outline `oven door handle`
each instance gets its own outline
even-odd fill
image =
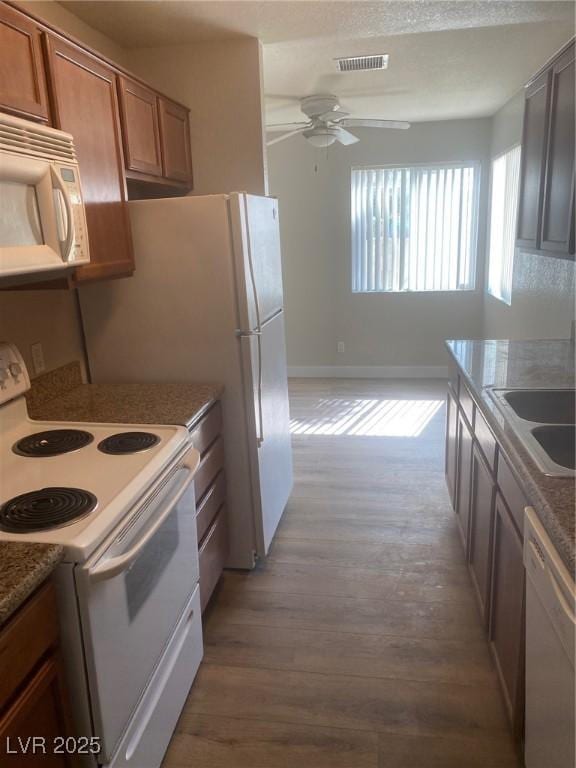
[[[196,451],[192,451],[196,456],[196,460],[192,462],[188,460],[180,469],[186,472],[186,477],[164,510],[133,547],[123,554],[104,561],[101,565],[97,565],[88,571],[89,579],[93,582],[103,581],[111,578],[126,570],[156,533],[172,512],[192,482],[198,463],[199,458]]]

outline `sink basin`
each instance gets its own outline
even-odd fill
[[[552,477],[576,477],[575,457],[576,423],[575,407],[576,401],[576,388],[554,389],[507,389],[495,387],[487,389],[509,426],[515,433],[532,459],[543,473]]]
[[[564,389],[560,390],[516,390],[506,392],[503,397],[515,413],[521,418],[531,422],[562,425],[575,423],[575,397],[576,391],[571,389]]]
[[[561,425],[553,424],[549,425],[536,427],[531,430],[532,434],[549,457],[557,464],[561,466],[572,470],[576,469],[575,458],[576,425]]]

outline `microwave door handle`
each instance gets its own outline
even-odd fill
[[[182,469],[186,471],[186,478],[176,493],[162,513],[133,547],[123,554],[105,561],[101,564],[89,570],[88,575],[91,581],[96,582],[109,579],[126,570],[131,563],[135,560],[142,550],[155,534],[172,512],[191,483],[195,472],[196,466],[183,465]]]
[[[64,261],[68,261],[70,257],[73,243],[74,234],[72,222],[73,218],[72,208],[67,191],[62,180],[57,172],[52,167],[51,170],[53,188],[58,192],[57,197],[61,211],[63,210],[65,214],[65,222],[66,226],[64,239],[60,241],[62,256]]]

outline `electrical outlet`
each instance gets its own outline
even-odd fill
[[[35,374],[37,375],[43,372],[46,368],[45,363],[43,349],[42,344],[38,342],[31,345],[31,352],[33,365]]]
[[[337,350],[338,354],[344,354],[345,350],[345,344],[343,341],[339,341],[338,343],[337,341]]]

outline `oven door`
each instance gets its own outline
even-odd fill
[[[147,499],[125,524],[106,551],[76,570],[76,585],[79,603],[91,705],[95,735],[101,738],[102,753],[98,759],[105,763],[110,759],[190,599],[199,579],[193,477],[197,462],[196,456],[192,462],[188,455],[186,464],[180,467],[156,496]]]

